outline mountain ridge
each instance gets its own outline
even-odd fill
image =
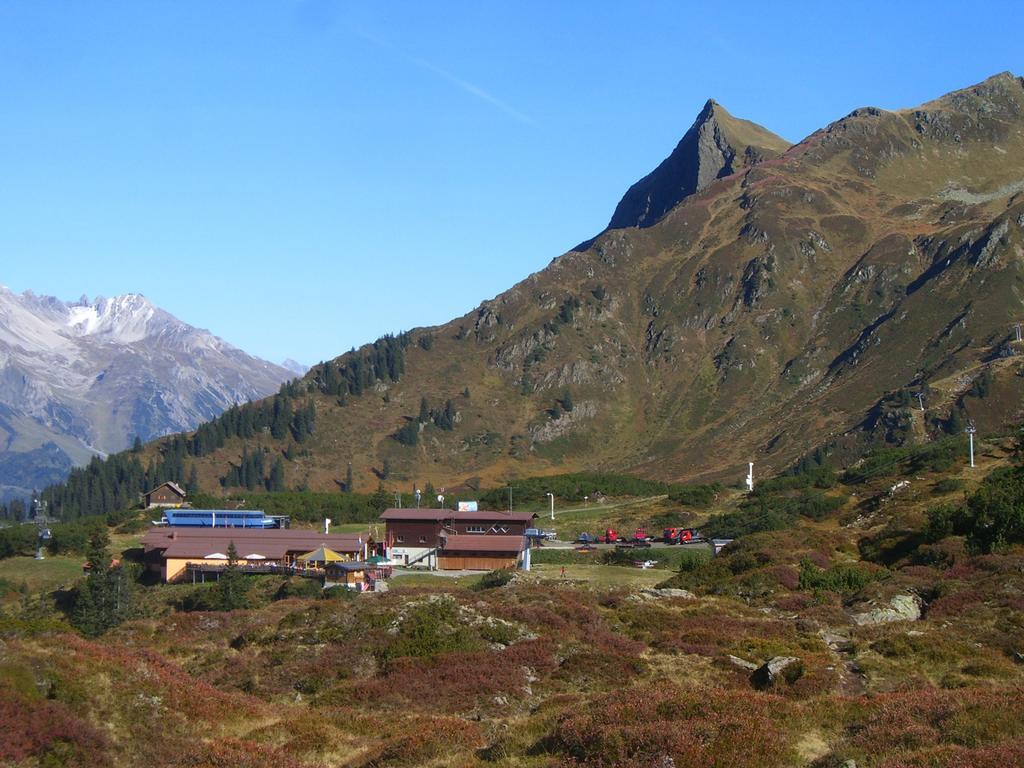
[[[375,347],[367,346],[312,368],[303,381],[317,411],[316,433],[297,452],[284,441],[234,439],[193,462],[204,488],[216,489],[247,450],[284,455],[287,485],[325,490],[340,487],[349,462],[358,487],[388,484],[466,486],[503,483],[512,477],[584,469],[628,471],[665,480],[736,480],[749,462],[777,471],[811,455],[855,457],[867,444],[919,442],[947,433],[968,417],[984,430],[1000,430],[1024,416],[1024,367],[1010,334],[1024,293],[1024,197],[1012,190],[1024,176],[1024,84],[1013,75],[999,75],[916,108],[892,111],[861,107],[777,154],[724,175],[720,166],[703,188],[686,196],[646,226],[612,227],[459,318],[403,334],[405,354],[400,378],[366,376]],[[908,407],[918,390],[925,396],[925,412]],[[949,189],[978,197],[951,200]]]

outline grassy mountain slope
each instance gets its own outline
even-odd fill
[[[920,442],[939,435],[948,424],[974,418],[982,430],[998,430],[1020,419],[1023,382],[1011,325],[1019,318],[1024,226],[1024,82],[1006,73],[913,110],[858,109],[785,151],[709,183],[650,226],[610,229],[466,315],[439,327],[412,330],[402,377],[340,400],[317,391],[326,369],[319,365],[305,376],[317,409],[316,430],[285,468],[288,485],[336,490],[351,461],[356,487],[374,486],[387,461],[389,485],[456,485],[478,478],[493,486],[512,476],[581,469],[623,469],[662,479],[739,479],[750,459],[766,470],[784,468],[819,445],[850,453],[872,440]],[[416,446],[401,445],[393,435],[417,416],[423,396],[437,411],[452,400],[453,429],[423,425]],[[243,441],[236,439],[195,463],[202,486],[211,490],[242,453]],[[288,443],[263,434],[243,442],[249,450],[283,451]],[[908,397],[924,391],[926,412],[911,407]],[[352,364],[351,353],[328,364],[337,367]],[[716,105],[710,119],[725,121]]]

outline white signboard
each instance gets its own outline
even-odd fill
[[[458,512],[478,512],[478,501],[459,501],[458,504]]]

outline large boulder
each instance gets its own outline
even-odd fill
[[[781,682],[793,683],[803,675],[803,665],[797,657],[778,656],[770,659],[764,664],[753,672],[751,676],[751,681],[755,688],[762,690],[766,690]]]
[[[853,614],[852,619],[858,625],[871,625],[901,621],[915,621],[921,619],[921,601],[918,596],[909,594],[895,596],[891,599],[887,607],[879,607],[864,612]]]

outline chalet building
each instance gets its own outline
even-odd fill
[[[227,565],[227,551],[233,541],[241,563],[253,565],[294,565],[300,556],[320,547],[325,547],[354,561],[364,559],[372,552],[374,544],[369,536],[354,534],[325,534],[316,530],[270,529],[176,528],[154,527],[147,532],[142,542],[145,563],[148,569],[160,573],[165,583],[183,579],[190,564],[220,566]]]
[[[185,502],[186,492],[174,482],[165,482],[144,494],[144,503],[146,508],[181,506]]]
[[[386,524],[385,547],[391,561],[407,565],[419,564],[431,568],[473,569],[488,570],[516,563],[527,546],[525,533],[537,515],[527,512],[481,511],[457,511],[441,509],[392,509],[383,512],[381,518]],[[494,539],[487,546],[469,550],[454,541],[463,536],[481,545],[484,539]],[[491,561],[500,560],[507,565],[494,566]]]

